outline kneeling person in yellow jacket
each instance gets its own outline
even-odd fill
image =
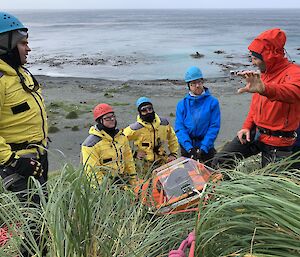
[[[94,119],[97,123],[97,124],[91,127],[89,131],[89,135],[83,143],[82,146],[82,160],[86,171],[93,181],[95,177],[99,185],[102,181],[103,177],[106,173],[111,173],[110,175],[117,180],[119,177],[121,180],[128,181],[132,185],[136,183],[136,172],[132,154],[127,137],[123,133],[123,132],[116,128],[117,122],[113,109],[110,105],[103,103],[96,106],[93,111]]]
[[[144,160],[143,173],[147,173],[150,167],[154,168],[158,166],[174,160],[177,158],[178,149],[179,147],[176,135],[172,127],[169,123],[167,119],[159,117],[155,112],[151,100],[147,97],[141,97],[137,100],[136,104],[139,114],[136,122],[124,129],[124,134],[128,137],[129,141],[133,141],[137,149],[135,157],[140,160]]]

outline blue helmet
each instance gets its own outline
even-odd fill
[[[140,105],[144,103],[148,103],[152,104],[152,102],[150,98],[146,97],[140,97],[136,102],[136,106],[138,109]]]
[[[187,83],[195,80],[203,78],[203,75],[201,71],[198,67],[194,66],[192,66],[188,68],[185,74],[185,78],[184,79],[186,83],[187,81]]]
[[[3,33],[16,30],[28,30],[17,18],[10,14],[5,12],[0,12],[0,34]]]

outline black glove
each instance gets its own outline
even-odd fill
[[[201,160],[201,158],[202,150],[197,147],[193,147],[195,148],[190,149],[188,153],[190,157],[191,158],[197,161]]]
[[[37,177],[41,177],[43,172],[43,170],[40,162],[31,158],[25,158],[21,157],[17,159],[16,158],[10,166],[15,172],[25,177],[33,176]]]

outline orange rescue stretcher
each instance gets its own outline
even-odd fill
[[[210,180],[219,180],[222,178],[222,174],[217,174],[214,170],[203,164],[189,158],[181,157],[154,170],[151,178],[145,181],[135,188],[136,195],[141,199],[142,203],[150,207],[153,207],[157,214],[163,214],[196,211],[198,210],[197,206],[200,199],[205,191],[207,184]]]

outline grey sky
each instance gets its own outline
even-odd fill
[[[129,9],[168,8],[300,8],[300,0],[253,0],[249,1],[241,0],[50,0],[1,0],[1,10],[4,11],[15,9]]]

